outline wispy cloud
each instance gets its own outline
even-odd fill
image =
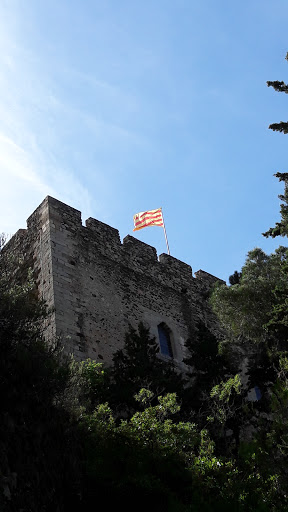
[[[118,194],[117,181],[120,172],[124,175],[135,150],[143,154],[152,142],[136,128],[137,120],[143,109],[138,96],[101,76],[70,61],[63,63],[54,43],[43,40],[39,49],[23,35],[20,18],[24,16],[24,25],[27,24],[27,16],[20,8],[21,4],[12,0],[0,8],[0,152],[0,173],[3,198],[0,203],[0,231],[16,230],[46,195],[50,194],[82,211],[84,219],[91,215],[107,218],[107,203],[112,204]]]
[[[72,169],[67,168],[64,162],[58,159],[57,150],[59,143],[59,130],[57,135],[56,123],[57,119],[57,102],[53,96],[53,77],[43,76],[37,65],[37,56],[27,49],[17,30],[18,13],[16,3],[12,1],[10,5],[0,8],[0,71],[0,174],[1,190],[0,213],[0,230],[10,233],[25,225],[25,220],[32,211],[46,195],[53,195],[61,200],[69,202],[83,211],[83,216],[91,215],[91,195],[88,189],[79,181]]]

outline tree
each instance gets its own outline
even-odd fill
[[[149,330],[140,322],[138,326],[138,331],[130,326],[129,330],[125,337],[124,347],[115,353],[113,359],[113,366],[110,373],[111,380],[110,387],[110,404],[118,406],[118,410],[134,410],[138,408],[134,396],[143,387],[152,391],[154,396],[158,396],[168,392],[174,392],[181,393],[183,386],[183,380],[181,376],[174,367],[172,361],[163,361],[159,356],[159,347],[154,338],[150,336]]]
[[[282,334],[287,340],[288,320],[288,301],[287,286],[283,286],[283,280],[280,285],[274,290],[280,300],[274,306],[269,323],[270,329],[283,330]],[[281,173],[279,172],[274,175],[279,179],[280,182],[284,181],[284,193],[278,196],[282,203],[280,207],[281,221],[276,223],[274,227],[262,234],[266,237],[270,237],[274,238],[278,236],[288,236],[288,173]],[[267,84],[270,88],[271,85],[276,91],[281,92],[288,93],[288,87],[284,82],[274,81],[268,81]],[[270,129],[287,134],[288,132],[288,123],[281,122],[269,125]],[[286,260],[286,264],[281,268],[287,282],[288,265]],[[288,60],[288,52],[286,55],[286,60]]]
[[[34,283],[30,271],[22,284],[13,284],[14,274],[9,274],[9,265],[0,258],[0,394],[1,398],[0,409],[0,509],[6,512],[14,512],[18,510],[27,510],[34,512],[41,510],[56,510],[63,511],[78,500],[81,469],[81,445],[77,433],[75,412],[78,406],[77,390],[79,382],[71,361],[63,357],[61,349],[57,343],[47,344],[44,339],[42,329],[43,320],[46,316],[45,305],[37,300]]]
[[[274,228],[270,228],[267,232],[263,233],[264,237],[288,236],[288,173],[277,172],[275,175],[280,181],[284,181],[284,194],[280,194],[278,197],[283,203],[280,208],[281,218],[281,222],[277,222]],[[281,81],[267,81],[268,87],[272,87],[278,92],[283,92],[288,94],[288,85]],[[281,121],[280,123],[275,123],[270,125],[269,128],[270,129],[286,134],[288,133],[288,122]],[[288,52],[286,55],[286,60],[288,60]]]
[[[205,396],[219,380],[227,371],[227,362],[221,354],[219,350],[220,346],[220,341],[202,321],[199,321],[196,326],[195,333],[195,337],[191,340],[187,340],[186,345],[190,354],[189,358],[185,358],[185,363],[191,367],[191,376],[193,380],[193,384],[191,388],[187,388],[186,393],[189,397],[190,402],[195,410],[199,411],[203,406],[203,400],[205,403]],[[185,396],[186,402],[188,398]]]
[[[191,476],[188,468],[194,452],[195,445],[199,443],[199,435],[196,429],[196,425],[191,423],[176,423],[170,418],[180,410],[174,393],[157,397],[155,406],[150,405],[154,394],[149,390],[143,389],[134,397],[141,410],[127,420],[116,421],[112,409],[106,404],[99,404],[92,414],[82,416],[83,436],[86,440],[85,445],[86,479],[85,485],[84,510],[88,509],[101,494],[105,494],[105,503],[108,509],[114,509],[121,502],[125,502],[125,510],[147,510],[187,511],[192,509],[185,506],[185,501],[191,497]]]
[[[273,253],[268,255],[258,248],[249,252],[245,264],[242,269],[242,276],[239,283],[229,287],[222,285],[215,288],[211,299],[213,308],[216,313],[226,332],[226,339],[223,346],[230,358],[235,360],[235,364],[244,371],[243,362],[246,358],[245,368],[248,389],[257,386],[262,394],[261,400],[254,405],[254,409],[271,412],[271,395],[274,384],[276,382],[279,365],[279,359],[283,351],[287,350],[288,330],[288,310],[287,306],[288,288],[287,272],[288,256],[288,250],[281,246]]]
[[[137,330],[131,328],[127,334],[123,350],[115,356],[116,368],[107,390],[105,373],[102,366],[91,360],[79,365],[61,356],[58,350],[46,344],[42,335],[41,320],[46,308],[37,300],[31,275],[23,285],[11,284],[7,268],[0,278],[0,316],[3,328],[0,332],[0,390],[1,396],[0,419],[0,507],[4,512],[50,510],[65,512],[75,508],[81,512],[93,508],[98,497],[105,495],[106,507],[113,509],[124,501],[126,510],[160,510],[164,508],[169,512],[229,512],[233,510],[249,512],[282,512],[286,511],[287,427],[287,391],[288,359],[283,357],[281,364],[281,379],[275,391],[274,407],[277,420],[264,440],[240,447],[236,461],[225,447],[229,424],[233,430],[239,422],[240,381],[238,376],[223,380],[214,386],[209,393],[212,405],[210,418],[206,422],[207,429],[200,429],[195,423],[179,421],[180,408],[175,393],[178,384],[181,391],[182,382],[172,368],[158,358],[158,346],[142,323]],[[217,358],[215,340],[204,327],[198,326],[199,338],[209,350],[209,354],[195,352],[207,386],[203,356],[208,366],[213,364],[213,357]],[[100,403],[107,392],[117,406],[131,404],[132,414],[123,419],[106,403]],[[135,397],[131,396],[131,390],[144,382],[148,383],[149,389],[138,388]],[[251,275],[256,276],[258,270],[252,266]],[[267,455],[270,446],[274,450],[271,463],[271,454]],[[219,435],[215,434],[216,429],[222,431],[222,443]],[[281,463],[281,469],[277,470],[277,461]],[[118,388],[123,385],[124,395]],[[97,405],[92,409],[92,400]]]
[[[287,85],[282,81],[267,81],[267,86],[269,87],[273,87],[275,91],[279,92],[283,92],[287,94],[288,94],[288,85]],[[284,122],[282,121],[278,123],[274,123],[269,126],[269,129],[272,129],[273,131],[277,131],[281,132],[285,134],[288,133],[288,122]],[[288,51],[285,58],[288,62]]]
[[[265,254],[262,249],[257,248],[249,252],[245,264],[242,269],[242,276],[240,282],[230,287],[219,285],[214,289],[211,300],[214,309],[224,327],[227,334],[227,339],[252,341],[258,343],[266,340],[274,334],[277,338],[277,330],[281,327],[275,323],[273,329],[271,323],[274,313],[283,302],[283,297],[287,296],[288,288],[286,270],[288,262],[288,250],[284,247],[280,247],[270,255]]]
[[[277,236],[288,236],[288,173],[281,173],[279,172],[274,175],[281,181],[284,181],[284,194],[280,194],[278,197],[283,202],[280,207],[281,221],[276,223],[275,227],[271,228],[263,234],[266,238],[270,237],[274,238]]]
[[[232,284],[232,286],[236,284],[239,284],[240,282],[241,276],[242,276],[241,272],[235,271],[234,274],[229,276],[229,282],[231,286]]]
[[[237,454],[239,448],[241,427],[243,426],[243,393],[241,380],[239,374],[236,374],[235,376],[221,382],[212,388],[210,392],[209,407],[209,415],[206,419],[211,423],[210,430],[214,430],[214,439],[218,439],[218,444],[221,443],[222,453],[228,454],[231,449]],[[227,438],[227,432],[229,429],[232,434]]]
[[[0,253],[3,248],[7,240],[8,236],[4,233],[0,233]]]

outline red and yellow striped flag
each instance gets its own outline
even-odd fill
[[[162,214],[162,210],[160,207],[159,209],[142,212],[135,214],[133,218],[134,220],[134,227],[133,231],[136,231],[148,226],[154,226],[152,225],[164,227],[164,223]]]

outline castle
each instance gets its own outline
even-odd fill
[[[20,229],[6,245],[4,253],[20,254],[33,270],[39,294],[53,311],[48,326],[49,336],[62,336],[66,352],[71,352],[77,360],[90,358],[109,364],[115,351],[123,346],[125,335],[130,325],[136,328],[141,320],[159,343],[159,357],[172,361],[181,370],[185,371],[184,359],[188,356],[185,341],[193,339],[199,320],[217,334],[217,323],[207,301],[209,288],[219,279],[201,270],[192,275],[192,267],[166,254],[161,254],[158,259],[154,248],[129,235],[121,243],[118,230],[90,217],[82,226],[81,212],[51,197],[47,196],[27,221],[27,229]]]

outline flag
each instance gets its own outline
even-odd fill
[[[134,227],[133,231],[136,231],[148,226],[153,226],[153,225],[157,226],[164,227],[164,223],[163,219],[162,210],[160,207],[159,209],[142,212],[135,214],[133,218],[134,220]]]

